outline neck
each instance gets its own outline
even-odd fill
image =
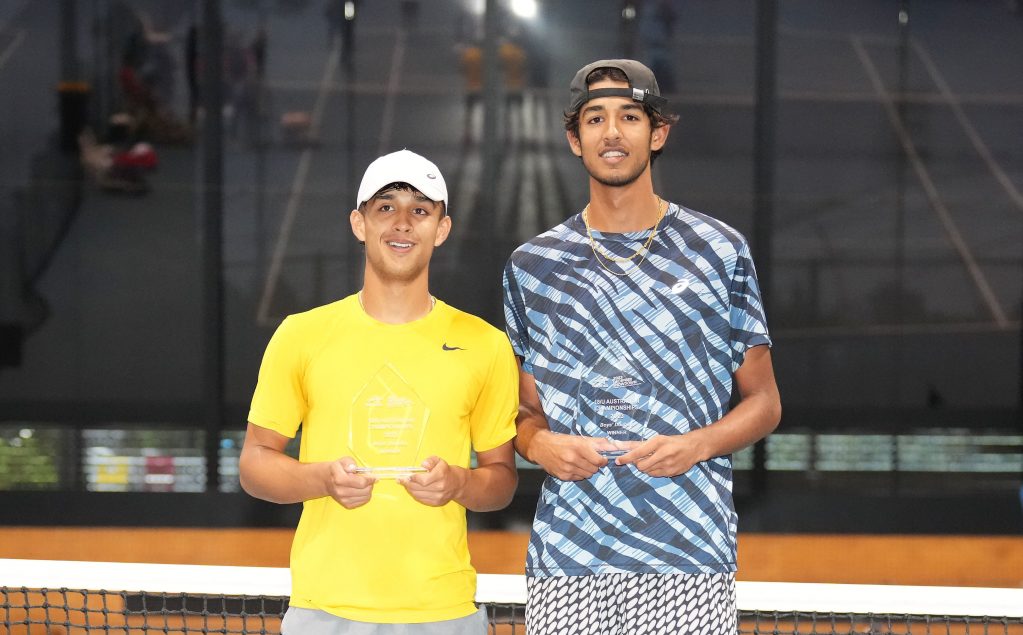
[[[661,211],[660,199],[651,188],[613,188],[605,187],[591,188],[590,199],[587,209],[587,221],[590,227],[598,231],[620,233],[640,231],[654,226],[660,217]]]
[[[367,279],[358,294],[360,304],[367,315],[380,322],[391,324],[403,324],[420,319],[429,314],[435,304],[435,300],[425,284],[411,284],[403,285],[395,284],[381,285]]]

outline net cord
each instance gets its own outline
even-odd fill
[[[946,587],[737,581],[737,604],[741,611],[772,611],[862,614],[1023,617],[1023,588]],[[290,574],[288,568],[6,559],[0,559],[0,587],[38,589],[76,589],[245,596],[287,597],[290,593]],[[479,603],[525,604],[526,584],[524,575],[479,574],[476,597]]]

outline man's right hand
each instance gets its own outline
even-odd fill
[[[351,457],[344,457],[329,464],[329,473],[328,490],[332,498],[347,509],[353,509],[361,506],[369,502],[376,479],[368,475],[355,473],[356,463]]]
[[[608,459],[597,452],[601,445],[601,440],[582,436],[555,433],[548,430],[540,430],[535,433],[530,444],[529,460],[538,464],[549,474],[561,480],[575,481],[588,479],[608,463]]]

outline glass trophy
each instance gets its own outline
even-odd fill
[[[584,359],[578,391],[575,432],[580,435],[599,439],[598,452],[605,457],[615,457],[624,454],[643,441],[653,436],[648,426],[656,393],[655,384],[641,364],[632,355],[605,336],[602,348],[593,347]],[[601,342],[599,337],[593,341]]]
[[[390,364],[384,364],[355,396],[350,413],[349,430],[349,449],[358,464],[355,472],[370,475],[379,479],[407,477],[416,472],[425,472],[420,451],[430,415],[429,409],[412,388]]]

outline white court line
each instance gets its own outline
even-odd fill
[[[939,218],[954,247],[962,259],[982,298],[996,323],[1004,327],[1009,321],[994,292],[980,268],[939,193],[917,150],[915,145],[898,112],[891,96],[885,88],[879,72],[873,63],[860,37],[852,36],[851,43],[884,107],[891,124],[904,150],[912,165],[932,207]]]
[[[12,41],[0,56],[0,70],[2,70],[6,63],[21,44],[25,37],[25,30],[20,30]]]
[[[393,124],[396,98],[399,91],[405,46],[406,33],[404,28],[399,27],[394,52],[392,58],[382,117],[377,156],[382,156],[390,150],[390,140],[393,129]]]
[[[274,296],[289,241],[291,230],[298,212],[299,202],[303,194],[312,158],[312,148],[308,147],[301,154],[292,184],[291,191],[274,248],[263,291],[257,310],[256,320],[259,325],[265,326],[272,325],[272,318],[269,314],[270,304]],[[336,42],[327,61],[314,106],[308,133],[310,138],[314,138],[320,127],[329,87],[338,66],[340,54],[340,47]]]
[[[962,128],[978,153],[987,165],[989,169],[1015,204],[1017,208],[1023,211],[1023,195],[1001,167],[964,112],[959,99],[952,91],[929,54],[920,43],[914,40],[912,44],[941,93],[947,100]]]

